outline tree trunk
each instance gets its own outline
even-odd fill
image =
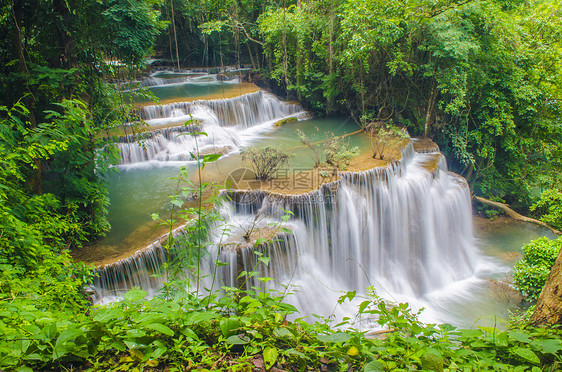
[[[288,63],[287,40],[287,32],[286,27],[287,29],[286,20],[286,14],[285,1],[283,4],[284,8],[283,9],[283,32],[282,36],[283,56],[283,61],[284,77],[286,89],[286,98],[288,98],[289,91],[288,68]]]
[[[492,201],[478,196],[474,196],[475,199],[481,203],[503,210],[510,217],[520,221],[531,223],[544,227],[550,230],[555,234],[562,235],[562,232],[547,224],[539,220],[524,216],[516,212],[507,205],[503,203],[497,202]]]
[[[177,71],[180,72],[180,64],[178,46],[177,38],[175,21],[175,17],[173,3],[174,0],[170,0],[171,7],[171,11],[172,23],[174,37],[175,45],[175,50],[177,66]]]
[[[333,8],[333,4],[330,5],[329,30],[329,56],[328,54],[329,62],[329,71],[330,81],[332,82],[334,71],[334,56],[333,41],[334,33],[335,13]],[[327,104],[327,113],[331,112],[333,108],[333,103],[334,99],[333,94],[333,89],[328,97]]]
[[[426,114],[424,126],[424,136],[427,136],[428,129],[430,124],[431,117],[433,112],[434,104],[436,97],[436,86],[435,82],[433,82],[430,94],[426,111]]]
[[[562,324],[562,248],[560,252],[540,295],[533,314],[530,319],[531,322],[536,325],[557,324]]]
[[[37,127],[36,119],[34,113],[34,108],[35,98],[31,91],[27,82],[28,69],[25,60],[24,52],[22,44],[22,35],[20,27],[22,20],[22,13],[23,1],[15,1],[12,9],[16,32],[14,36],[15,38],[14,43],[15,43],[20,71],[25,76],[26,82],[26,86],[28,93],[23,98],[24,103],[29,112],[29,124],[32,129]],[[35,194],[42,194],[42,178],[41,159],[34,159],[34,175],[32,183],[32,192]]]

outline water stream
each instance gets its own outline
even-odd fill
[[[443,157],[439,152],[417,153],[410,143],[403,148],[401,158],[385,166],[359,172],[341,172],[336,179],[311,191],[280,194],[261,191],[232,190],[223,193],[231,200],[223,206],[221,212],[231,232],[227,239],[221,234],[218,225],[214,234],[216,242],[208,255],[230,264],[217,269],[220,285],[239,286],[238,272],[257,266],[261,276],[275,278],[268,287],[293,292],[287,299],[304,314],[332,315],[338,318],[355,314],[355,303],[337,306],[337,298],[350,289],[364,295],[366,287],[372,287],[380,296],[393,301],[407,301],[416,309],[425,308],[421,319],[433,322],[447,322],[470,327],[476,320],[493,325],[496,316],[505,318],[508,309],[516,305],[508,295],[504,296],[489,284],[509,273],[511,262],[498,247],[497,234],[475,236],[469,189],[464,179],[448,171]],[[150,275],[159,272],[165,255],[160,243],[154,240],[165,232],[155,229],[150,220],[150,213],[167,214],[169,195],[173,193],[177,183],[167,178],[177,176],[179,166],[186,166],[192,173],[196,167],[189,154],[195,150],[195,138],[173,128],[147,135],[143,147],[128,140],[117,144],[123,153],[119,172],[111,176],[110,185],[112,233],[82,257],[91,262],[106,264],[95,283],[97,301],[110,301],[136,285],[156,293],[160,282]],[[196,138],[200,151],[221,151],[224,155],[206,174],[212,179],[225,179],[232,171],[246,166],[236,154],[245,146],[282,145],[290,149],[294,156],[285,170],[293,177],[302,169],[310,169],[314,163],[306,149],[300,148],[295,129],[300,128],[314,141],[325,138],[328,131],[338,135],[352,132],[357,129],[349,119],[341,118],[304,120],[275,129],[273,122],[289,116],[306,118],[300,105],[283,102],[271,94],[261,91],[232,98],[176,102],[160,106],[143,106],[141,114],[153,128],[195,118],[194,124],[209,135]],[[270,222],[279,222],[283,210],[295,214],[285,225],[293,234],[281,234],[276,242],[255,248],[272,258],[269,266],[257,265],[253,247],[243,243],[242,236],[250,229],[267,229]],[[195,81],[192,75],[177,76],[167,73],[166,79],[154,77],[146,85],[164,87]],[[365,152],[370,150],[370,142],[364,136],[356,135],[347,139]],[[213,260],[201,261],[201,268],[208,274],[215,272]],[[198,84],[216,84],[216,78],[198,74]],[[253,278],[246,285],[263,287],[263,283]],[[140,246],[146,248],[132,255]],[[515,243],[508,250],[517,250]],[[544,231],[533,231],[538,236]],[[203,287],[211,285],[203,281]]]

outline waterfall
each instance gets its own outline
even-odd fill
[[[142,250],[125,259],[120,260],[114,263],[106,265],[96,268],[95,272],[96,276],[92,286],[92,291],[94,294],[94,300],[98,302],[109,302],[114,299],[118,298],[127,291],[135,287],[143,288],[154,294],[161,285],[161,281],[157,276],[162,274],[162,265],[166,260],[167,252],[160,241],[150,245]]]
[[[361,172],[343,172],[339,174],[339,180],[325,184],[311,192],[299,195],[281,195],[259,190],[255,191],[230,190],[222,193],[229,201],[222,211],[227,223],[231,225],[233,239],[239,241],[243,231],[265,226],[272,221],[278,221],[283,211],[291,211],[295,216],[285,225],[293,234],[281,234],[270,244],[262,244],[255,248],[251,245],[216,245],[210,248],[209,258],[217,257],[229,265],[217,267],[220,285],[239,286],[238,273],[258,267],[259,275],[275,278],[274,288],[282,290],[287,285],[296,293],[286,298],[304,314],[330,314],[340,296],[346,291],[355,290],[361,293],[368,287],[374,287],[378,294],[391,300],[410,301],[427,300],[432,294],[454,286],[476,276],[482,259],[476,247],[472,226],[470,192],[464,179],[448,171],[443,156],[435,152],[415,153],[412,143],[403,150],[401,159],[389,165]],[[257,261],[254,251],[260,251],[272,259],[268,267]],[[215,270],[213,259],[200,263],[203,271],[210,274]],[[247,281],[246,286],[265,286],[254,276]],[[352,315],[341,308],[338,317]]]
[[[196,153],[196,140],[200,152],[208,151],[226,153],[235,151],[242,145],[239,136],[240,130],[246,130],[257,125],[287,117],[293,115],[303,113],[301,105],[290,103],[284,103],[271,94],[260,91],[232,98],[213,100],[203,100],[192,102],[179,102],[161,106],[157,105],[142,107],[141,116],[152,124],[193,120],[199,121],[200,126],[188,126],[205,132],[208,136],[187,136],[177,132],[193,131],[181,126],[144,133],[142,141],[135,141],[133,137],[122,138],[116,145],[120,152],[120,164],[136,164],[151,161],[167,162],[172,161],[186,161],[191,159],[190,152]]]
[[[291,225],[295,238],[287,241],[286,253],[291,263],[298,262],[293,281],[307,282],[294,297],[296,307],[307,313],[320,312],[318,294],[325,284],[334,289],[363,291],[366,287],[374,286],[381,295],[389,294],[395,297],[418,298],[475,274],[478,257],[472,229],[471,207],[469,189],[463,179],[447,171],[445,162],[440,154],[416,154],[410,160],[406,157],[398,163],[388,167],[355,173],[341,173],[341,180],[304,195],[294,196],[262,197],[260,213],[277,216],[281,209],[294,211],[296,219]],[[239,213],[257,208],[251,203],[245,206],[233,200],[233,209]],[[437,167],[428,171],[423,165],[437,157]],[[327,280],[323,285],[315,284],[315,276]],[[327,292],[322,298],[332,299]],[[320,306],[334,306],[329,302]],[[278,259],[272,256],[272,263]],[[251,285],[259,285],[255,280]]]
[[[116,143],[130,143],[143,140],[150,139],[155,138],[153,137],[161,136],[169,140],[173,140],[179,133],[191,133],[199,131],[200,127],[197,125],[189,125],[185,126],[178,126],[159,129],[152,130],[147,132],[140,132],[136,134],[131,134],[117,137],[115,140]]]
[[[425,154],[415,153],[409,158],[411,147],[405,151],[403,160],[388,167],[355,173],[348,172],[340,174],[341,180],[304,195],[294,196],[269,195],[256,197],[248,205],[240,205],[238,196],[232,201],[235,214],[255,211],[260,204],[259,214],[278,215],[281,208],[295,212],[295,219],[289,226],[293,233],[293,239],[287,240],[282,259],[292,270],[279,269],[278,247],[269,251],[272,267],[260,266],[260,275],[270,276],[274,273],[278,283],[295,285],[295,294],[287,299],[305,314],[324,314],[331,311],[343,291],[356,290],[360,293],[371,285],[383,297],[397,301],[421,302],[423,306],[428,306],[427,300],[435,293],[474,277],[479,269],[480,259],[473,233],[469,190],[464,179],[447,171],[445,160],[440,154],[432,153]],[[252,260],[253,252],[247,249],[244,260]],[[256,286],[261,284],[254,278],[248,285]],[[341,310],[340,317],[352,315]],[[244,264],[247,271],[251,265]]]
[[[245,128],[251,127],[257,124],[297,114],[303,111],[302,107],[298,104],[282,102],[273,95],[262,91],[247,94],[232,98],[211,100],[201,100],[190,102],[179,102],[163,105],[156,105],[144,106],[139,113],[142,120],[152,120],[156,119],[189,116],[195,107],[202,107],[207,109],[216,115],[219,125],[224,126],[232,126],[236,125]]]
[[[117,299],[130,289],[137,287],[142,288],[148,291],[152,294],[156,294],[161,286],[161,281],[160,277],[164,274],[163,265],[167,260],[168,252],[165,247],[169,234],[166,234],[150,244],[146,247],[137,251],[133,255],[110,264],[97,267],[94,272],[95,276],[91,289],[93,293],[94,301],[99,302],[108,302]],[[184,234],[185,224],[172,230],[172,235],[176,242],[182,240],[177,238]]]

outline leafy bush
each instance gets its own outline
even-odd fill
[[[368,127],[370,131],[371,137],[371,146],[373,154],[373,158],[379,157],[379,159],[383,160],[385,155],[385,149],[388,145],[394,139],[401,139],[408,138],[408,136],[405,132],[398,128],[393,126],[391,122],[389,126],[382,122],[377,122]]]
[[[0,304],[0,329],[6,337],[0,340],[0,367],[16,368],[24,365],[38,369],[52,369],[131,370],[157,367],[161,370],[188,369],[225,370],[252,370],[263,367],[269,370],[274,367],[287,370],[366,371],[399,370],[523,370],[557,370],[562,360],[561,330],[555,329],[529,329],[503,331],[491,327],[463,330],[447,325],[426,325],[418,320],[418,313],[412,312],[407,304],[392,304],[372,296],[361,301],[356,319],[346,318],[340,325],[348,329],[337,329],[326,319],[306,323],[302,318],[289,322],[286,317],[298,311],[284,301],[284,295],[273,291],[265,292],[224,287],[224,295],[203,297],[188,296],[171,301],[158,298],[145,301],[146,292],[139,290],[129,291],[122,302],[95,308],[88,314],[41,312],[31,306]],[[379,337],[367,337],[366,333],[352,328],[357,324],[369,322],[382,326]],[[349,292],[340,299],[340,303],[356,297],[354,292]]]
[[[320,166],[321,162],[321,161],[318,148],[319,143],[313,143],[309,137],[301,130],[297,128],[296,132],[299,139],[304,146],[311,150],[313,159],[314,159],[314,167],[316,168]],[[316,131],[319,131],[318,127],[315,127]]]
[[[550,189],[544,191],[541,195],[539,200],[531,206],[530,210],[538,212],[540,215],[540,220],[558,229],[562,229],[562,191],[554,189]]]
[[[278,169],[285,164],[288,164],[289,154],[278,148],[270,146],[262,148],[247,148],[242,151],[241,154],[243,160],[250,160],[257,179],[264,181],[272,178]]]
[[[325,152],[326,163],[334,168],[334,170],[339,169],[345,169],[349,164],[352,158],[358,155],[359,151],[358,147],[350,147],[349,142],[340,137],[335,136],[332,132],[330,136],[327,140],[325,149],[324,154]]]
[[[516,288],[524,295],[527,300],[532,301],[537,300],[547,279],[551,269],[555,262],[562,244],[562,237],[555,240],[551,240],[545,237],[542,237],[531,242],[523,247],[524,257],[516,263],[514,270],[514,279]]]

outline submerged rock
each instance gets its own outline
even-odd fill
[[[296,122],[299,120],[295,117],[289,117],[278,121],[273,125],[276,127],[278,127],[283,126],[289,123]]]

